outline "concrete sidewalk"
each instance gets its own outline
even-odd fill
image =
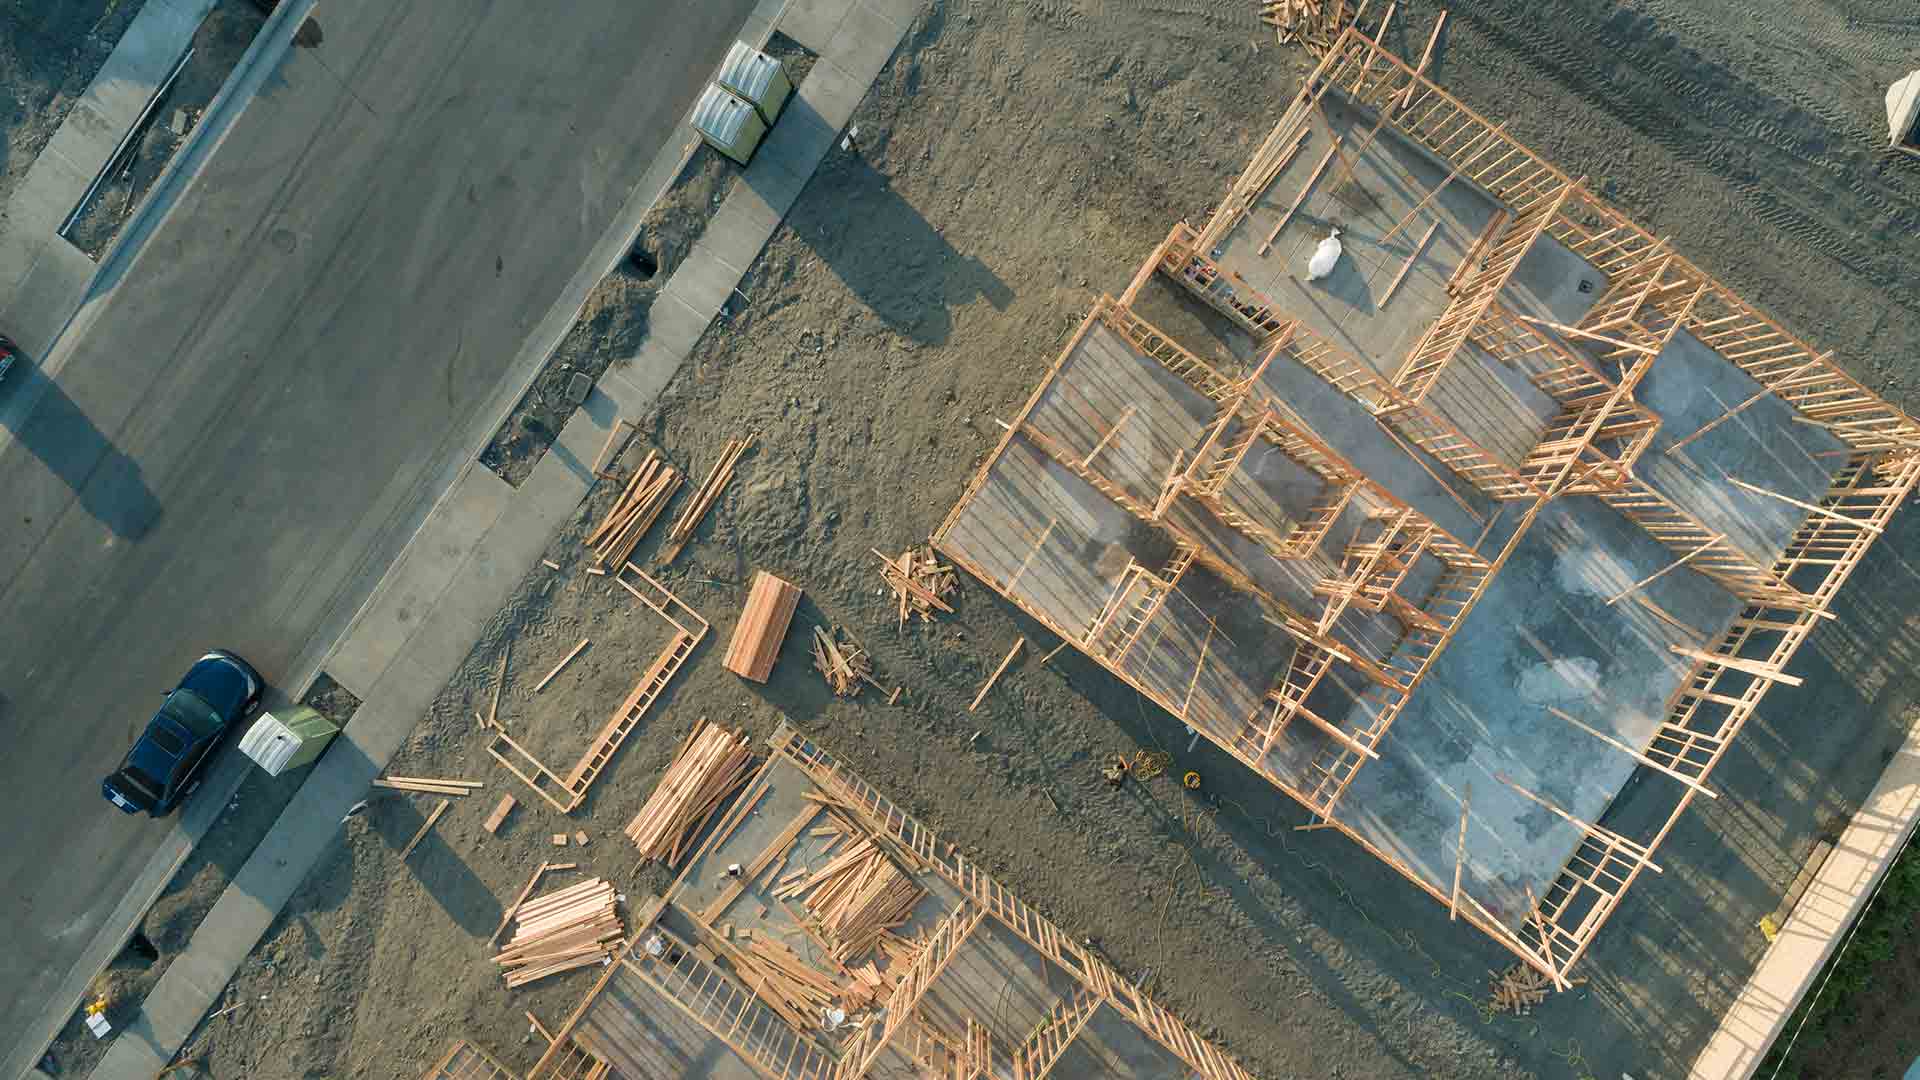
[[[147,0],[100,70],[25,175],[0,218],[0,321],[28,353],[42,355],[81,299],[96,269],[93,260],[55,233],[137,120],[153,93],[184,54],[214,0]]]
[[[470,460],[332,651],[325,665],[331,675],[362,698],[363,704],[147,999],[138,1018],[122,1033],[92,1075],[100,1080],[148,1080],[172,1059],[333,839],[346,808],[361,798],[478,639],[485,623],[505,602],[591,488],[590,462],[619,416],[639,416],[650,408],[776,228],[903,37],[920,0],[795,0],[778,25],[821,57],[687,261],[675,270],[653,309],[648,336],[631,362],[609,371],[523,484],[516,490]],[[526,355],[530,380],[575,317],[589,289],[630,247],[645,209],[679,170],[687,149],[670,146],[655,163],[625,212],[568,290],[572,311],[558,304],[530,341],[544,343],[538,359]],[[742,36],[764,42],[783,0],[763,0]]]

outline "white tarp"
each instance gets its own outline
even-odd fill
[[[1886,98],[1891,145],[1915,142],[1914,131],[1917,117],[1920,117],[1920,69],[1891,85]]]

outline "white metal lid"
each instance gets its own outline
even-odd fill
[[[778,64],[772,57],[736,40],[720,69],[718,80],[722,85],[751,100],[758,101],[770,87]]]
[[[754,115],[752,106],[741,100],[717,84],[709,84],[696,105],[693,114],[693,126],[701,132],[723,143],[731,145],[739,136],[749,117]]]
[[[1916,70],[1890,86],[1886,100],[1891,143],[1897,145],[1913,134],[1917,117],[1920,113],[1920,70]]]
[[[278,775],[301,745],[301,740],[271,713],[262,713],[241,738],[240,749],[270,775]]]

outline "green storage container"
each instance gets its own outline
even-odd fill
[[[297,705],[276,713],[262,713],[243,736],[240,743],[241,750],[270,776],[277,776],[288,770],[298,768],[315,760],[339,731],[339,727],[309,706]]]

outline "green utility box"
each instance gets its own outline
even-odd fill
[[[277,713],[262,713],[240,740],[240,749],[270,776],[277,776],[288,770],[298,768],[315,760],[339,731],[339,727],[309,706],[296,705]]]

